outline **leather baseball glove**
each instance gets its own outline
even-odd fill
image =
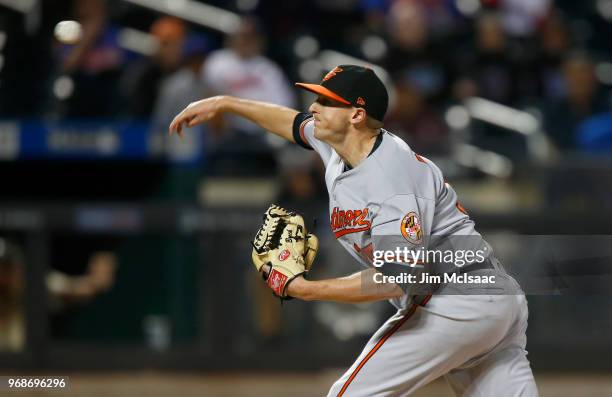
[[[318,250],[318,238],[313,234],[308,234],[302,216],[273,204],[268,208],[263,217],[263,223],[257,232],[253,242],[252,261],[256,268],[262,275],[268,286],[273,290],[274,294],[282,299],[288,299],[286,292],[289,283],[297,277],[308,273],[312,266]]]

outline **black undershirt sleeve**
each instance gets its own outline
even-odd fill
[[[296,115],[293,124],[293,136],[296,143],[304,148],[309,150],[313,150],[313,149],[306,140],[303,134],[303,129],[305,125],[308,120],[312,119],[312,115],[308,113],[300,113]]]

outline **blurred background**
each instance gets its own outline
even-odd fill
[[[167,126],[177,112],[199,98],[223,93],[307,110],[313,96],[292,87],[295,81],[317,81],[336,64],[357,63],[372,66],[384,80],[392,96],[385,126],[440,166],[478,227],[508,266],[525,259],[526,243],[542,236],[565,236],[557,246],[584,258],[582,240],[611,247],[612,221],[612,0],[296,0],[281,2],[269,0],[0,0],[0,373],[18,375],[55,374],[72,376],[72,395],[124,396],[133,394],[203,396],[323,396],[334,380],[352,363],[370,336],[394,310],[388,303],[353,305],[291,301],[281,306],[250,268],[250,242],[264,211],[272,201],[303,213],[323,243],[312,278],[340,276],[359,270],[330,233],[322,165],[316,154],[288,145],[243,120],[225,116],[187,132],[184,140],[167,136]],[[543,396],[612,396],[612,301],[609,256],[598,256],[598,271],[569,274],[554,268],[557,284],[528,294],[530,313],[527,348]],[[420,392],[419,396],[450,396],[444,382],[436,382]]]

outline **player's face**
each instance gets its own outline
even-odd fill
[[[341,137],[350,125],[350,119],[353,109],[351,105],[346,105],[342,103],[323,96],[318,96],[317,100],[310,106],[309,111],[313,114],[315,123],[314,134],[316,138],[328,142],[334,141]]]

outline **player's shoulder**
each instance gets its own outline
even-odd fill
[[[407,172],[413,172],[417,173],[424,172],[429,172],[430,166],[434,163],[425,157],[413,151],[411,147],[402,139],[396,135],[388,131],[383,129],[383,140],[380,146],[380,152],[378,157],[383,160],[383,166],[390,171]]]
[[[377,153],[377,161],[383,172],[388,178],[399,194],[414,194],[421,197],[434,198],[443,178],[441,173],[437,166],[429,159],[413,151],[411,147],[402,139],[389,131],[383,130],[383,141],[380,147],[380,153]]]

